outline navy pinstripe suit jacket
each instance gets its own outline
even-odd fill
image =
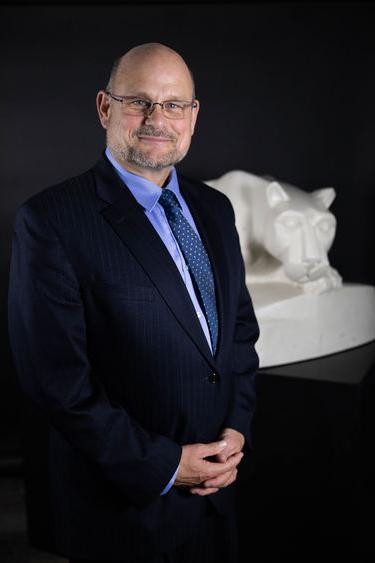
[[[180,189],[193,215],[212,263],[217,291],[220,333],[216,355],[212,356],[180,274],[163,243],[129,190],[125,189],[105,156],[92,170],[35,195],[19,209],[15,226],[9,292],[9,329],[14,358],[22,389],[35,416],[40,418],[44,431],[43,449],[30,457],[28,505],[32,543],[71,557],[120,557],[129,552],[140,562],[151,552],[172,549],[188,537],[209,501],[220,511],[233,510],[233,485],[205,498],[174,487],[165,496],[159,496],[179,463],[182,444],[215,441],[223,427],[236,428],[250,441],[250,425],[255,403],[254,391],[257,356],[253,346],[259,331],[244,280],[244,269],[231,205],[224,195],[201,183],[179,177]],[[36,487],[38,473],[43,476],[43,487]]]

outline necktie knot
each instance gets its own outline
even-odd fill
[[[176,212],[180,209],[180,205],[176,196],[171,190],[167,188],[163,188],[161,196],[159,198],[158,203],[166,210],[164,211]]]

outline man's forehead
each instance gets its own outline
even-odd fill
[[[143,59],[138,61],[125,61],[120,65],[116,74],[115,83],[117,87],[137,89],[162,88],[168,90],[187,90],[190,96],[192,85],[192,80],[187,66],[176,61]]]
[[[170,53],[165,51],[154,51],[142,53],[128,54],[123,56],[118,67],[118,74],[140,73],[144,71],[149,72],[157,68],[159,72],[163,70],[169,74],[173,73],[179,76],[189,75],[188,67],[182,58],[173,52]]]
[[[121,58],[121,62],[131,61],[134,60],[137,64],[143,60],[155,60],[161,59],[168,60],[166,59],[178,61],[184,64],[186,63],[180,54],[165,45],[156,43],[151,43],[137,46],[124,53]]]

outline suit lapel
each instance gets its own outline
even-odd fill
[[[99,197],[109,204],[103,208],[102,215],[126,245],[143,268],[178,321],[192,339],[198,348],[214,369],[215,363],[185,285],[177,268],[167,249],[140,206],[129,190],[125,189],[123,184],[107,160],[103,158],[94,169],[94,174]]]

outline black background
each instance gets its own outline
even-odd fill
[[[375,285],[373,214],[375,206],[375,11],[372,3],[317,3],[187,4],[177,5],[152,2],[144,5],[22,5],[1,7],[2,30],[0,37],[1,74],[0,105],[0,205],[1,389],[0,408],[1,436],[16,430],[18,423],[17,396],[9,350],[6,326],[6,302],[12,227],[16,208],[31,195],[50,185],[92,167],[104,147],[104,133],[98,122],[95,107],[95,93],[106,84],[113,59],[135,45],[152,40],[165,43],[181,53],[193,70],[201,106],[197,128],[189,154],[179,166],[180,172],[202,179],[212,179],[229,170],[242,169],[257,174],[268,174],[299,186],[307,191],[332,185],[338,194],[332,208],[338,220],[337,236],[330,253],[330,261],[346,281]]]

